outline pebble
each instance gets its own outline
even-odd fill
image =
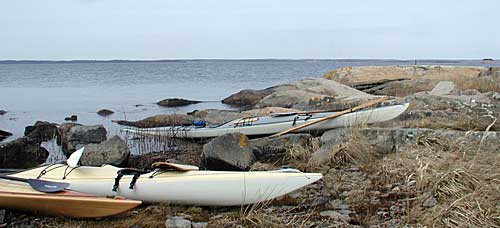
[[[165,223],[166,228],[190,228],[192,227],[192,223],[191,221],[178,216],[174,216],[167,219]]]
[[[324,211],[320,212],[320,216],[325,217],[329,217],[335,219],[333,220],[341,221],[345,221],[349,220],[349,216],[347,215],[342,214],[336,211],[330,210],[326,211]]]
[[[192,222],[192,228],[204,228],[208,227],[208,222]]]
[[[426,208],[431,208],[435,206],[437,202],[437,200],[432,196],[428,198],[424,201],[424,202],[422,206]]]

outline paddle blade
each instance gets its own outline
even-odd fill
[[[68,166],[72,167],[70,168],[75,168],[77,167],[84,150],[83,146],[82,148],[72,153],[69,158],[68,158],[66,162]]]
[[[37,179],[28,179],[27,181],[32,188],[36,190],[41,192],[52,193],[63,191],[68,187],[69,187],[69,183],[57,182],[48,181]]]

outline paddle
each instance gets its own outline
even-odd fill
[[[291,128],[281,132],[275,134],[270,137],[273,137],[280,136],[284,134],[304,128],[308,126],[312,125],[331,119],[336,118],[345,114],[357,111],[358,110],[372,106],[382,102],[388,99],[390,97],[385,96],[376,100],[363,104],[357,106],[350,109],[349,109],[339,112],[333,114],[322,118],[317,119],[299,126]]]
[[[0,179],[4,179],[28,183],[32,188],[38,191],[48,193],[53,193],[63,191],[69,186],[69,183],[57,182],[48,181],[44,180],[36,179],[29,179],[14,177],[12,176],[0,175]]]
[[[84,150],[83,146],[82,148],[72,153],[68,159],[67,158],[66,163],[69,167],[73,168],[75,168],[77,167]]]

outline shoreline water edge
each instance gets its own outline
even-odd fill
[[[190,83],[180,83],[194,96],[182,96],[175,92],[159,93],[165,81],[140,97],[151,95],[150,102],[127,99],[128,108],[105,107],[89,112],[87,107],[74,104],[78,112],[47,118],[6,108],[1,114],[0,135],[4,141],[0,145],[0,169],[29,169],[44,163],[61,162],[80,148],[85,148],[79,164],[83,166],[101,166],[106,164],[143,170],[166,172],[192,173],[205,171],[268,171],[275,176],[301,176],[294,172],[315,173],[321,176],[305,186],[266,202],[242,207],[211,207],[192,205],[147,204],[119,215],[97,220],[76,220],[58,217],[47,217],[9,210],[0,217],[0,222],[14,227],[26,225],[34,227],[44,226],[151,227],[166,226],[173,227],[230,227],[348,227],[371,226],[397,227],[404,226],[500,226],[498,200],[500,196],[494,176],[500,173],[498,146],[500,142],[500,62],[467,61],[481,66],[455,66],[464,62],[416,65],[381,63],[376,66],[350,66],[345,60],[342,65],[325,70],[330,64],[316,65],[312,77],[304,77],[302,73],[295,73],[289,78],[280,78],[294,69],[272,76],[270,81],[254,76],[237,86],[228,86],[234,79],[222,83],[222,91],[204,97],[203,93],[218,90],[198,91],[204,79],[189,88]],[[267,136],[286,130],[276,127],[281,123],[289,124],[288,129],[329,115],[317,110],[336,112],[352,110],[335,121],[326,120],[318,127],[273,137]],[[124,177],[133,192],[134,182],[144,184],[147,178],[142,179],[140,174]],[[281,130],[272,131],[233,130],[272,125]],[[221,130],[219,134],[196,138],[196,132],[214,131],[225,127],[231,131]],[[381,98],[388,99],[361,110],[356,107]],[[271,69],[252,64],[248,68],[268,73]],[[130,99],[141,91],[129,91],[123,98]],[[201,66],[188,66],[195,73]],[[126,86],[121,85],[109,91],[120,90]],[[263,80],[252,87],[252,80]],[[73,107],[73,103],[67,103],[65,109]],[[12,123],[21,118],[22,125]],[[113,191],[121,180],[117,177]],[[159,97],[160,93],[173,96]],[[63,86],[68,92],[73,88]],[[113,84],[112,77],[106,83]],[[199,202],[211,202],[207,198]],[[116,102],[117,97],[107,101]]]

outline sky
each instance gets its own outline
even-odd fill
[[[271,58],[302,59],[307,58],[332,59],[476,59],[500,57],[500,0],[421,0],[417,1],[397,0],[351,0],[347,1],[327,0],[175,0],[5,0],[0,2],[0,60],[65,60],[80,59],[97,60],[120,59],[222,59]]]

